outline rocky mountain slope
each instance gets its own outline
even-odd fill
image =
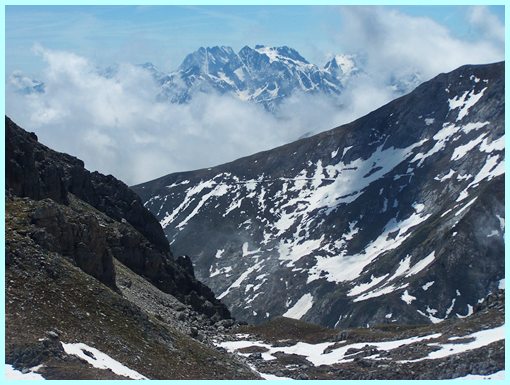
[[[351,123],[299,141],[213,168],[173,174],[133,187],[160,222],[174,251],[192,256],[197,277],[207,283],[239,319],[257,323],[281,315],[339,328],[380,323],[436,323],[445,319],[469,316],[477,303],[504,284],[504,62],[487,65],[469,65],[439,76],[417,87],[414,91]]]
[[[10,369],[40,375],[48,379],[123,379],[127,378],[176,379],[256,379],[258,375],[232,355],[218,351],[209,339],[234,324],[227,309],[213,294],[210,289],[196,279],[189,257],[173,257],[159,224],[142,205],[139,198],[124,184],[113,177],[88,172],[81,161],[68,155],[55,152],[39,143],[35,135],[25,132],[6,117],[6,361]]]

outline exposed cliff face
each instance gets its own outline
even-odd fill
[[[71,259],[82,269],[110,287],[115,288],[115,274],[112,258],[116,258],[135,272],[145,277],[162,290],[175,296],[195,309],[217,320],[230,317],[228,309],[215,298],[211,290],[196,279],[188,257],[173,258],[168,243],[159,224],[149,211],[143,207],[138,196],[123,183],[112,176],[105,176],[97,172],[92,173],[85,169],[83,162],[69,155],[56,152],[39,143],[35,135],[24,131],[6,117],[6,190],[9,197],[25,197],[27,208],[31,207],[29,235],[45,250],[58,253]]]
[[[50,198],[56,202],[64,204],[68,203],[68,193],[71,193],[117,221],[124,219],[128,222],[160,250],[165,252],[169,252],[169,245],[159,224],[151,214],[143,208],[139,198],[122,182],[110,175],[106,176],[97,172],[90,172],[84,168],[84,162],[70,155],[56,152],[39,143],[35,134],[27,132],[21,129],[6,116],[5,120],[6,130],[6,188],[11,194],[22,197],[27,197],[37,200],[45,198]]]
[[[172,174],[132,187],[161,222],[174,251],[192,256],[197,276],[209,285],[228,306],[237,318],[256,323],[282,315],[333,327],[365,326],[376,323],[428,323],[468,315],[477,302],[499,286],[504,274],[504,62],[485,65],[468,65],[424,83],[408,94],[351,123],[296,142],[212,168]]]

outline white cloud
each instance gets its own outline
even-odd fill
[[[429,18],[408,15],[391,8],[383,7],[358,7],[346,6],[340,8],[342,21],[338,38],[339,45],[345,49],[357,52],[366,59],[367,72],[382,79],[387,79],[393,76],[400,77],[417,72],[426,80],[442,72],[447,72],[465,64],[478,64],[498,61],[504,59],[504,31],[496,17],[485,8],[473,8],[471,12],[470,21],[480,26],[488,21],[494,22],[495,30],[490,33],[490,40],[486,35],[475,41],[459,40],[444,26]]]
[[[483,6],[474,6],[469,8],[468,15],[468,19],[473,26],[477,29],[481,36],[490,39],[496,43],[502,46],[504,45],[505,29],[503,24],[495,15],[491,13],[487,7]]]

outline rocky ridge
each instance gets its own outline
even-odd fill
[[[53,251],[72,257],[80,268],[109,285],[114,286],[113,258],[117,259],[137,273],[145,277],[162,290],[179,297],[181,301],[191,304],[198,310],[205,311],[220,318],[229,318],[229,312],[214,296],[208,288],[195,279],[193,270],[188,257],[174,258],[159,223],[143,206],[139,198],[125,184],[111,176],[105,176],[97,172],[92,173],[85,169],[82,161],[66,154],[58,153],[39,143],[35,134],[25,132],[6,117],[6,190],[8,196],[25,197],[40,201],[44,199],[44,205],[38,208],[31,220],[39,230],[31,237],[49,251]],[[97,209],[95,217],[87,210],[77,212],[68,204],[74,198]],[[114,232],[108,232],[108,224],[116,228]]]

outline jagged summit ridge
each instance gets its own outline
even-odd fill
[[[322,92],[328,94],[339,94],[342,90],[347,77],[357,73],[353,56],[343,56],[340,66],[335,59],[322,68],[310,63],[295,50],[286,46],[278,47],[268,47],[256,44],[255,49],[245,45],[237,54],[231,47],[213,47],[201,48],[186,57],[177,72],[170,75],[168,80],[163,83],[164,95],[174,102],[184,102],[190,100],[194,92],[199,91],[205,92],[213,90],[221,94],[230,93],[243,100],[250,100],[264,104],[267,108],[272,109],[284,98],[297,91],[302,92]]]

